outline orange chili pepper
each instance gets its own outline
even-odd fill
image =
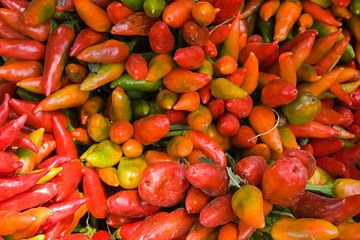
[[[271,17],[275,15],[280,6],[281,3],[280,0],[269,0],[262,4],[259,11],[259,14],[262,19],[267,22]]]
[[[291,56],[294,54],[291,52],[286,52],[279,55],[279,65],[280,75],[281,79],[291,83],[292,85],[296,86],[297,80],[296,70],[294,64],[293,59],[292,61]]]
[[[275,152],[282,153],[283,151],[282,143],[279,131],[277,127],[274,127],[276,123],[275,115],[273,111],[267,107],[263,106],[255,106],[252,110],[249,116],[249,120],[250,124],[255,131],[260,134],[264,134],[260,138],[264,143],[268,145],[270,149],[274,150]]]
[[[313,18],[314,19],[324,23],[331,26],[335,26],[339,27],[343,24],[342,23],[336,20],[331,13],[328,12],[322,8],[318,5],[312,2],[305,0],[306,1],[302,1],[303,8],[305,13],[309,13]]]
[[[300,16],[302,10],[302,6],[300,1],[296,0],[287,0],[283,2],[282,2],[276,14],[275,24],[274,31],[274,40],[276,40],[280,42],[286,39],[291,29],[294,25]]]
[[[293,132],[296,137],[317,138],[325,138],[336,137],[340,135],[340,131],[339,131],[334,128],[327,125],[322,124],[316,121],[311,121],[307,123],[300,125],[289,124],[288,126],[291,131]]]
[[[1,66],[0,67],[0,78],[4,80],[16,83],[24,79],[32,77],[37,77],[41,76],[43,67],[41,63],[37,61],[14,61]]]
[[[218,240],[238,240],[238,227],[233,223],[230,223],[223,225],[220,229],[218,237]]]
[[[109,168],[97,168],[96,171],[100,179],[105,183],[110,186],[114,187],[118,187],[120,184],[120,182],[117,175],[117,171],[116,168],[112,167],[107,167]]]
[[[244,64],[244,67],[247,71],[244,79],[241,85],[241,88],[250,94],[254,92],[258,85],[259,73],[259,64],[256,56],[254,53],[250,52],[248,57]]]
[[[145,80],[150,82],[154,82],[162,78],[171,72],[174,67],[174,63],[173,62],[172,57],[167,54],[160,54],[151,59],[148,70],[146,77],[145,75]]]
[[[183,93],[179,98],[179,99],[173,107],[173,109],[178,110],[183,110],[192,112],[199,108],[200,102],[200,97],[198,93],[194,91],[190,91],[190,92]]]
[[[261,156],[268,160],[271,158],[271,151],[268,145],[264,143],[259,143],[249,149],[245,149],[243,153],[243,155],[244,157],[249,156]]]
[[[335,95],[338,99],[342,101],[348,105],[351,105],[352,103],[351,99],[348,93],[347,94],[343,88],[342,88],[338,82],[336,82],[332,85],[331,85],[329,89],[331,93]]]

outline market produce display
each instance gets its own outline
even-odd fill
[[[136,240],[332,240],[360,240],[360,0],[145,0],[0,0],[0,240],[108,240],[113,239]]]

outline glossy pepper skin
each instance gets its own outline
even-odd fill
[[[48,20],[54,15],[56,2],[55,0],[48,0],[44,1],[38,0],[34,0],[36,1],[31,1],[30,3],[25,10],[23,14],[25,24],[29,25],[30,26],[36,26],[44,23]]]
[[[105,34],[104,33],[100,33],[95,31],[90,28],[84,28],[76,37],[74,42],[71,47],[70,52],[70,57],[76,56],[83,50],[90,46],[97,44],[106,40],[107,38]]]
[[[309,192],[305,192],[296,205],[292,206],[293,213],[297,217],[307,217],[322,218],[326,220],[335,224],[339,224],[348,218],[352,217],[359,214],[359,202],[360,195],[354,195],[343,198],[337,199],[329,198],[314,194]]]
[[[0,42],[0,50],[1,48],[0,54],[5,57],[20,59],[25,60],[40,60],[44,58],[45,54],[45,45],[37,41],[33,40],[8,39],[1,39]]]
[[[2,132],[0,139],[0,151],[4,151],[15,139],[16,135],[23,127],[27,119],[27,115],[25,113],[23,116],[22,114],[19,118],[12,120],[4,125],[0,127],[0,131]]]
[[[60,80],[61,76],[65,66],[71,45],[75,37],[75,33],[72,27],[62,24],[55,28],[50,35],[49,38],[46,50],[45,62],[44,64],[43,83],[46,96],[49,96],[54,90],[57,84]]]
[[[170,122],[166,115],[160,114],[155,114],[140,119],[134,122],[134,133],[135,139],[139,140],[142,144],[147,145],[148,145],[155,142],[159,140],[163,137],[169,132],[170,128]]]
[[[52,120],[53,126],[54,137],[56,142],[56,151],[58,155],[68,156],[72,159],[76,159],[78,155],[77,150],[70,133],[66,128],[66,126],[62,123],[60,118],[58,116],[54,116]]]

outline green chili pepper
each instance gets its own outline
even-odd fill
[[[134,102],[132,107],[134,115],[135,118],[137,119],[149,115],[151,110],[150,105],[147,101],[143,100],[139,100]]]
[[[144,1],[145,0],[122,0],[121,2],[130,8],[136,11],[141,11],[143,9]]]
[[[274,18],[269,19],[269,21],[264,21],[261,17],[257,18],[257,26],[259,29],[263,38],[263,41],[266,43],[272,42],[273,38],[274,20]]]
[[[153,92],[159,90],[160,87],[162,87],[162,80],[160,80],[153,82],[149,82],[142,79],[140,80],[136,80],[129,75],[128,74],[124,74],[119,78],[110,83],[110,88],[114,88],[118,86],[123,88],[123,89],[127,91],[130,90],[134,90],[146,92]]]
[[[105,140],[98,144],[94,144],[88,149],[80,156],[80,159],[85,161],[90,165],[93,167],[105,168],[114,166],[115,165],[119,162],[122,156],[122,152],[121,147],[117,144],[116,144],[109,140]]]
[[[145,12],[149,17],[156,18],[160,16],[166,5],[166,2],[163,0],[145,0],[144,3],[143,7]]]
[[[225,100],[228,99],[242,98],[247,96],[248,95],[245,91],[228,80],[224,78],[219,78],[215,79],[210,82],[210,87],[212,95],[217,98]]]

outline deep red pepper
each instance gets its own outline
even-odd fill
[[[353,166],[358,163],[360,162],[360,145],[355,145],[355,146],[348,148],[344,148],[331,155],[331,157],[335,158],[336,160],[341,162],[344,163],[347,168]]]
[[[78,155],[76,147],[71,135],[71,134],[66,128],[66,127],[61,120],[62,119],[58,116],[53,116],[52,120],[53,122],[53,130],[54,136],[56,143],[56,151],[58,155],[67,156],[71,158],[71,159],[75,159],[78,158]]]
[[[20,193],[24,192],[34,186],[37,182],[40,179],[47,174],[49,170],[46,170],[42,171],[29,174],[25,174],[23,175],[0,179],[0,201],[2,201],[10,198]]]
[[[292,208],[293,213],[295,217],[316,218],[321,218],[329,221],[336,224],[340,224],[347,219],[352,217],[360,213],[360,195],[355,195],[340,199],[330,198],[325,197],[308,192],[305,192],[300,199]]]
[[[8,25],[1,19],[0,20],[0,37],[6,39],[26,39],[27,37],[23,34],[15,30]]]
[[[122,3],[120,2],[111,2],[107,7],[107,14],[108,16],[111,20],[113,24],[115,24],[123,19],[124,19],[134,13],[134,11],[133,10]]]
[[[259,62],[262,62],[266,60],[275,54],[278,54],[279,49],[278,42],[279,41],[275,41],[271,43],[265,43],[259,42],[249,43],[243,48],[242,49],[239,56],[239,60],[243,63],[245,62],[250,52],[253,52],[256,56]]]
[[[0,0],[1,5],[5,7],[10,9],[15,10],[22,12],[24,11],[29,4],[29,2],[25,0]]]
[[[211,94],[210,85],[211,84],[208,84],[206,85],[200,89],[199,88],[199,93],[201,100],[201,101],[203,104],[207,104],[210,100],[212,96]]]
[[[0,151],[4,151],[14,140],[16,136],[20,131],[23,127],[28,117],[24,114],[23,116],[22,114],[19,118],[12,120],[1,127],[0,128],[0,133],[1,131],[0,138]]]
[[[10,95],[7,93],[5,93],[5,95],[0,106],[0,126],[3,126],[6,122],[10,112],[9,103]]]
[[[310,141],[310,145],[312,146],[314,153],[313,155],[316,157],[325,156],[336,152],[341,149],[344,145],[344,141],[338,138],[328,138],[324,139],[313,139]]]
[[[52,182],[58,185],[59,192],[55,198],[55,202],[59,202],[63,200],[69,196],[80,182],[82,180],[83,170],[83,166],[81,162],[77,160],[76,160],[64,164],[63,166],[62,164],[63,169],[60,174],[55,177],[51,182]]]
[[[67,123],[67,119],[65,115],[62,111],[42,112],[33,113],[33,109],[36,107],[37,103],[35,102],[22,100],[14,98],[13,98],[9,100],[9,102],[10,108],[18,115],[26,114],[28,116],[26,124],[31,127],[35,129],[41,128],[41,127],[45,128],[46,133],[47,132],[53,132],[52,119],[55,115],[65,126]]]
[[[38,169],[46,168],[50,169],[52,168],[59,167],[68,162],[71,161],[71,158],[67,156],[64,156],[56,155],[54,156],[49,158],[45,160],[38,165]]]
[[[75,37],[75,33],[73,28],[65,24],[61,24],[53,30],[49,37],[47,45],[44,65],[43,82],[43,86],[45,91],[45,95],[48,96],[54,91],[61,78],[68,56],[68,52],[73,41]]]
[[[44,204],[49,201],[54,197],[55,197],[58,192],[57,185],[52,183],[46,183],[42,184],[36,185],[28,190],[6,200],[0,202],[0,210],[10,210],[21,211],[39,206],[40,205]]]
[[[2,102],[5,97],[6,94],[9,94],[11,96],[15,93],[16,89],[16,85],[14,83],[5,81],[1,83],[0,84],[0,101]]]
[[[107,199],[105,194],[105,190],[101,183],[101,182],[95,170],[91,168],[86,167],[84,170],[83,185],[85,196],[89,198],[89,200],[87,204],[89,210],[92,216],[99,219],[105,218],[107,215]]]
[[[21,168],[23,164],[18,159],[16,156],[17,155],[12,155],[8,153],[4,152],[0,152],[0,160],[1,158],[0,165],[0,177],[3,177],[12,176],[16,171],[17,170]]]
[[[80,233],[76,233],[69,235],[61,239],[64,240],[89,240],[91,239],[84,234]],[[103,238],[104,240],[107,238]]]
[[[285,52],[289,52],[290,51],[303,41],[309,37],[313,35],[317,35],[318,34],[317,30],[313,29],[309,29],[311,30],[308,30],[295,36],[293,39],[285,43],[280,47],[279,52],[280,54]]]
[[[46,229],[57,222],[58,222],[74,214],[76,210],[88,201],[88,197],[83,197],[85,198],[79,198],[66,201],[52,204],[46,207],[50,209],[52,213],[52,214],[41,227],[40,229],[42,229],[39,231]]]
[[[244,1],[242,0],[219,0],[211,1],[207,0],[208,2],[212,2],[212,3],[215,8],[219,8],[220,10],[217,14],[214,23],[217,24],[226,20],[233,18],[239,11],[243,6],[244,5]]]
[[[70,52],[70,56],[72,57],[77,55],[83,50],[88,47],[104,41],[107,39],[106,34],[97,32],[93,30],[90,28],[85,28],[78,34],[71,48]]]
[[[19,132],[16,136],[14,140],[11,145],[12,146],[19,147],[23,147],[28,149],[36,153],[38,152],[38,150],[36,146],[25,133]]]
[[[12,39],[0,39],[0,55],[6,57],[11,58],[15,58],[21,60],[40,60],[44,58],[45,54],[45,46],[44,44],[34,40]]]
[[[64,234],[70,226],[72,222],[73,218],[73,216],[69,216],[57,222],[51,226],[49,227],[44,231],[45,237],[46,240],[61,239],[63,238],[65,234]]]
[[[341,162],[335,160],[334,158],[324,156],[322,157],[317,158],[316,163],[317,161],[317,166],[324,170],[330,175],[334,177],[339,176],[340,176],[345,173],[346,169],[344,164]]]
[[[119,228],[119,227],[129,223],[135,222],[138,219],[134,218],[126,217],[114,214],[108,214],[106,220],[106,224],[114,228]]]

